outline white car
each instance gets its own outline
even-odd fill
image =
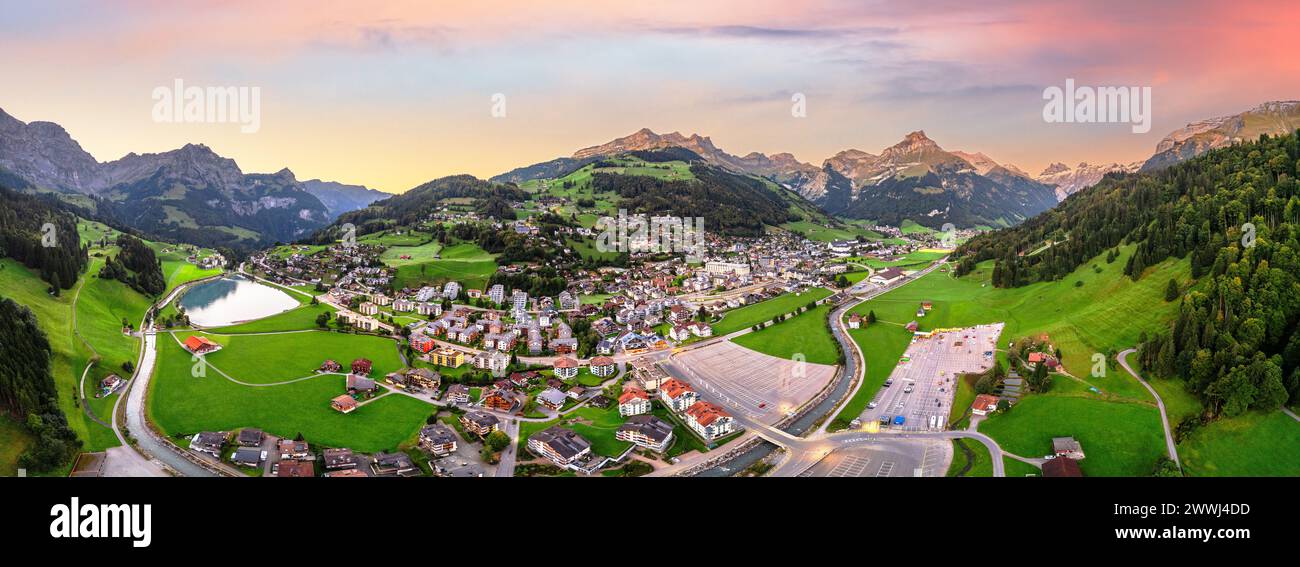
[[[873,409],[877,407],[878,405],[876,401],[872,401],[867,404],[868,409]]]

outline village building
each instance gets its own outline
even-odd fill
[[[496,417],[488,413],[479,411],[472,411],[464,413],[460,418],[460,422],[466,431],[484,438],[491,433],[498,430],[500,425],[500,420]]]
[[[734,421],[730,414],[718,406],[706,401],[698,401],[685,411],[685,420],[689,426],[707,440],[711,441],[731,433],[734,429]]]
[[[673,441],[673,426],[667,422],[652,415],[645,414],[631,416],[620,426],[616,433],[616,438],[656,452],[664,452]]]

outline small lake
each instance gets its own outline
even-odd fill
[[[179,300],[179,305],[183,308],[193,324],[205,327],[218,327],[266,317],[295,308],[300,304],[295,298],[280,290],[256,283],[250,279],[236,274],[193,286]]]

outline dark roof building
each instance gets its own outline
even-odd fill
[[[1064,457],[1058,457],[1044,462],[1042,466],[1043,477],[1082,477],[1083,475],[1078,463],[1075,459]]]

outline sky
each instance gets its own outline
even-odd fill
[[[1035,174],[1052,162],[1129,162],[1149,157],[1162,136],[1192,121],[1244,111],[1264,101],[1300,99],[1300,2],[1285,1],[1142,1],[1048,2],[943,0],[883,1],[667,1],[624,3],[550,0],[546,2],[214,1],[21,2],[5,0],[0,25],[0,108],[22,121],[56,121],[100,161],[201,143],[238,162],[244,172],[272,172],[288,167],[301,179],[319,178],[399,192],[440,176],[463,173],[484,177],[571,153],[647,127],[657,132],[699,133],[732,154],[789,152],[814,165],[849,147],[875,153],[921,129],[946,149],[980,152]],[[1067,78],[1082,86],[1152,87],[1152,130],[1136,135],[1127,124],[1047,123],[1043,118],[1044,88],[1064,86]],[[155,90],[170,90],[177,79],[197,87],[256,87],[260,90],[259,128],[245,133],[239,124],[157,119]],[[792,96],[806,100],[806,116],[792,116]]]

